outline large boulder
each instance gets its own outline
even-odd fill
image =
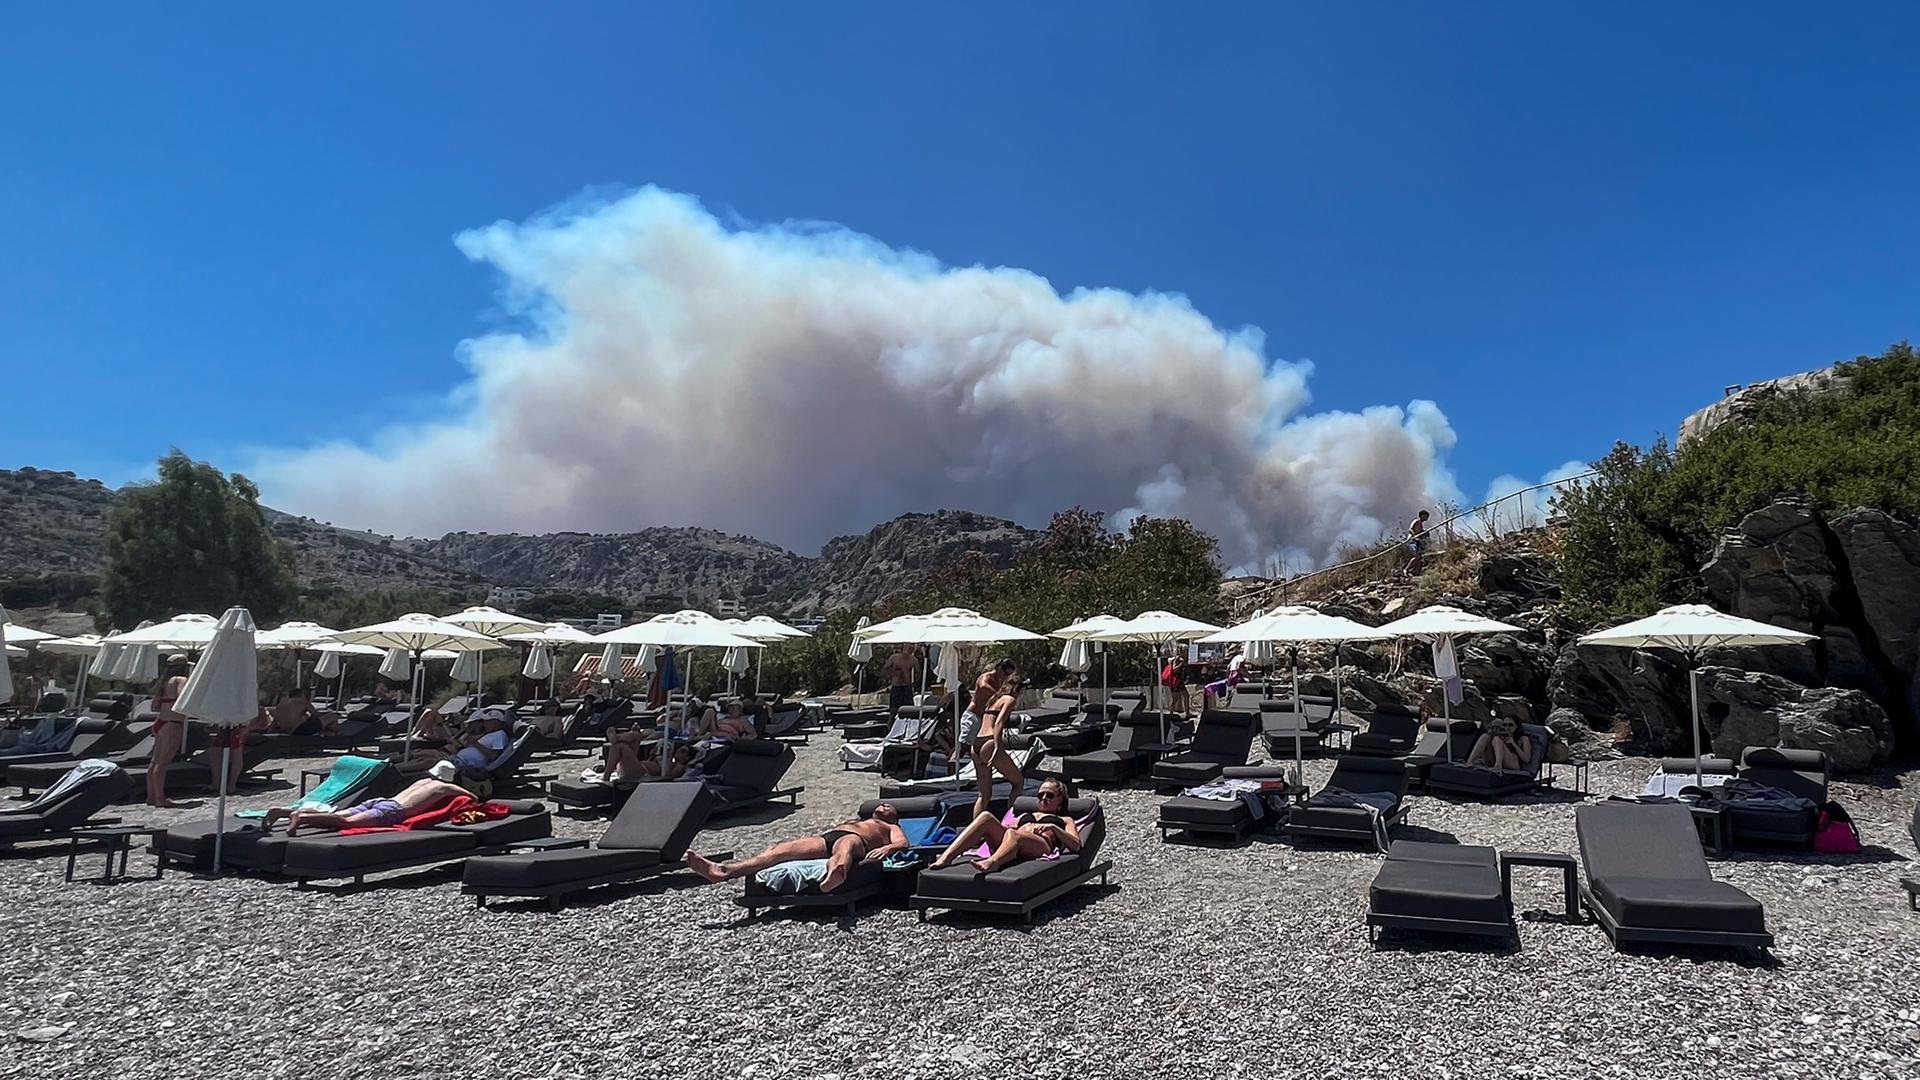
[[[1855,509],[1832,519],[1829,526],[1844,557],[1850,577],[1854,583],[1865,633],[1871,637],[1871,644],[1885,662],[1884,672],[1895,700],[1904,697],[1909,715],[1920,715],[1920,530],[1875,509]]]
[[[1536,700],[1544,699],[1548,676],[1554,661],[1554,654],[1546,647],[1511,634],[1486,634],[1465,639],[1456,652],[1462,676],[1489,696],[1512,694]]]
[[[1802,686],[1779,676],[1710,665],[1699,670],[1702,726],[1714,754],[1735,759],[1747,748],[1776,746],[1823,751],[1835,772],[1857,771],[1888,760],[1893,750],[1893,729],[1885,711],[1861,691],[1846,688]]]
[[[1886,704],[1890,688],[1876,656],[1863,643],[1859,577],[1849,571],[1844,551],[1828,525],[1801,499],[1783,499],[1749,514],[1723,536],[1712,560],[1702,570],[1702,577],[1716,607],[1726,612],[1815,635],[1812,644],[1719,650],[1711,657],[1716,663],[1780,675],[1805,685],[1829,685],[1859,689]]]
[[[1585,716],[1573,709],[1556,708],[1549,715],[1545,724],[1554,737],[1556,747],[1565,746],[1565,762],[1579,764],[1619,758],[1621,754],[1611,733],[1605,730],[1596,730]]]
[[[1549,675],[1546,693],[1548,706],[1554,711],[1569,710],[1597,731],[1622,727],[1631,732],[1630,742],[1652,754],[1689,744],[1688,701],[1684,662],[1676,655],[1663,650],[1636,650],[1596,646],[1582,646],[1575,643],[1562,648]]]

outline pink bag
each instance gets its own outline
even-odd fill
[[[1829,802],[1819,813],[1812,843],[1813,850],[1820,853],[1835,854],[1857,854],[1862,850],[1857,829],[1846,812],[1835,803]]]

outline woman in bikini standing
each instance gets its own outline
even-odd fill
[[[153,749],[147,771],[147,804],[154,807],[175,806],[166,798],[166,771],[184,743],[186,718],[174,710],[175,703],[184,689],[192,667],[184,654],[172,654],[167,659],[152,703],[156,716],[152,729]]]

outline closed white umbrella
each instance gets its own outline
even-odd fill
[[[608,643],[603,650],[598,664],[600,675],[610,681],[623,677],[624,672],[622,664],[621,647],[616,643]]]
[[[1383,630],[1340,617],[1325,614],[1304,606],[1282,606],[1257,614],[1253,619],[1199,639],[1211,643],[1241,643],[1249,646],[1261,643],[1285,643],[1291,646],[1293,700],[1295,709],[1302,709],[1297,645],[1304,643],[1330,643],[1334,644],[1335,712],[1342,708],[1338,650],[1341,643],[1353,640],[1374,640],[1392,636]],[[1303,778],[1303,755],[1301,733],[1295,725],[1296,779]]]
[[[1448,657],[1452,657],[1456,637],[1473,633],[1520,632],[1520,628],[1444,605],[1430,605],[1410,615],[1376,628],[1387,636],[1415,638],[1433,643],[1438,658],[1443,650]],[[1448,761],[1452,762],[1451,700],[1442,689],[1443,721],[1446,725]]]
[[[961,679],[956,646],[966,644],[988,644],[1024,640],[1044,640],[1041,635],[988,618],[968,609],[946,608],[920,618],[904,617],[889,621],[894,627],[879,634],[869,634],[864,638],[871,644],[913,644],[942,646],[944,661],[951,665],[954,709],[954,750],[951,763],[956,776],[959,770],[960,748]]]
[[[863,688],[865,666],[870,663],[873,653],[873,646],[860,635],[872,623],[868,616],[861,616],[856,625],[850,639],[847,655],[854,665],[856,678],[855,695],[856,706]]]
[[[391,682],[397,682],[404,679],[411,681],[412,669],[410,654],[403,648],[396,647],[387,649],[376,673]]]
[[[1074,674],[1083,674],[1091,667],[1091,655],[1088,643],[1083,639],[1075,639],[1065,642],[1058,663],[1064,669]]]
[[[112,679],[125,647],[112,640],[112,633],[101,640],[100,645],[87,668],[87,673],[95,678]]]
[[[1111,628],[1088,635],[1089,640],[1117,643],[1131,642],[1151,644],[1154,648],[1156,670],[1161,647],[1169,648],[1220,631],[1221,627],[1191,619],[1162,610],[1155,610],[1142,613]],[[1162,743],[1167,737],[1164,705],[1161,710],[1162,722]],[[1155,671],[1152,686],[1159,687],[1158,670]]]
[[[0,704],[11,701],[15,691],[7,655],[10,648],[7,644],[7,631],[11,626],[4,607],[0,607]]]
[[[1654,615],[1583,636],[1579,644],[1635,648],[1668,648],[1682,653],[1687,659],[1697,786],[1703,781],[1702,745],[1696,671],[1701,652],[1714,648],[1802,644],[1816,639],[1814,635],[1723,613],[1707,605],[1675,605],[1660,610]]]
[[[149,683],[159,678],[159,647],[153,644],[132,644],[123,646],[113,673],[114,679],[129,683]]]
[[[222,747],[215,821],[214,874],[220,873],[229,769],[234,729],[245,725],[257,716],[260,710],[254,623],[246,608],[232,607],[218,621],[215,636],[208,642],[173,708],[182,715],[227,730],[220,741]]]
[[[522,670],[522,676],[537,682],[546,680],[552,676],[554,667],[548,645],[536,645],[531,648]]]
[[[483,652],[476,650],[458,653],[449,674],[451,679],[470,685],[479,681],[483,667]]]
[[[1102,660],[1102,682],[1101,686],[1103,701],[1110,694],[1109,661],[1105,643],[1097,640],[1097,635],[1123,625],[1127,621],[1108,614],[1099,614],[1076,622],[1053,632],[1048,636],[1073,641],[1091,642],[1093,650],[1098,651]]]
[[[321,653],[312,672],[316,678],[322,680],[329,680],[337,678],[341,674],[342,666],[340,653],[336,651],[327,651]]]
[[[722,668],[728,672],[728,687],[729,693],[735,692],[739,678],[753,667],[753,659],[749,650],[742,647],[730,647],[722,654]],[[755,653],[764,652],[763,648],[750,651]]]

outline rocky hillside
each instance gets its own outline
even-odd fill
[[[1040,534],[1006,520],[957,510],[904,515],[862,534],[833,539],[818,557],[804,556],[755,538],[696,528],[652,528],[624,534],[559,533],[542,535],[453,533],[434,540],[399,538],[349,529],[268,509],[269,525],[293,546],[302,582],[357,590],[424,587],[478,593],[492,586],[603,592],[625,597],[637,606],[711,606],[721,598],[744,600],[758,610],[803,613],[864,606],[891,593],[916,587],[933,568],[965,551],[978,551],[1001,566]],[[97,574],[102,567],[104,525],[118,495],[97,481],[32,468],[0,472],[0,578],[58,573]]]
[[[1826,520],[1796,500],[1782,500],[1755,512],[1727,533],[1701,574],[1718,609],[1817,635],[1812,645],[1710,650],[1701,657],[1700,694],[1707,751],[1735,757],[1746,746],[1779,745],[1823,750],[1842,773],[1887,763],[1902,733],[1920,730],[1920,528],[1875,510],[1857,509]],[[1314,606],[1374,625],[1432,603],[1450,604],[1521,627],[1524,633],[1465,637],[1458,651],[1466,695],[1452,715],[1481,721],[1496,714],[1549,727],[1566,757],[1584,760],[1626,752],[1691,755],[1692,736],[1685,659],[1670,651],[1581,646],[1576,639],[1593,628],[1569,620],[1554,585],[1554,536],[1549,530],[1531,530],[1490,543],[1465,543],[1437,555],[1438,567],[1414,579],[1393,572],[1318,598]],[[1441,694],[1426,647],[1395,644],[1344,649],[1348,707],[1383,701],[1422,705],[1437,716]],[[1317,675],[1309,680],[1316,692],[1331,693],[1331,679]]]

